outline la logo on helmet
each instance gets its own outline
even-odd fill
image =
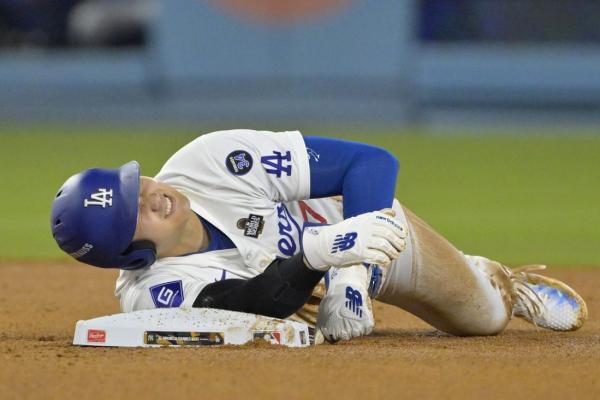
[[[104,188],[99,188],[97,192],[90,194],[91,199],[84,199],[84,207],[93,206],[100,206],[104,208],[112,206],[112,201],[113,191],[112,189],[108,190]]]

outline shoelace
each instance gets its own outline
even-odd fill
[[[511,280],[513,281],[513,288],[517,295],[518,301],[523,306],[526,316],[537,328],[537,324],[535,320],[536,317],[540,317],[542,313],[542,307],[543,301],[536,291],[529,286],[527,274],[534,271],[538,271],[546,269],[546,265],[526,265],[512,270]]]

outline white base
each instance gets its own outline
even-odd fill
[[[73,341],[73,345],[90,346],[134,347],[196,346],[211,345],[241,345],[256,340],[265,340],[270,343],[292,347],[306,347],[314,344],[314,331],[307,324],[293,321],[276,319],[258,315],[223,310],[209,309],[164,308],[111,315],[77,322]]]

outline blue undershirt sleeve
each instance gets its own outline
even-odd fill
[[[399,162],[391,153],[380,147],[337,139],[310,136],[304,138],[309,156],[310,178],[311,182],[310,197],[315,198],[343,195],[344,219],[364,213],[391,207],[394,198]]]

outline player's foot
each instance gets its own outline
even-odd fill
[[[587,307],[583,299],[571,288],[562,282],[545,276],[529,273],[533,271],[545,269],[545,265],[531,265],[512,270],[510,276],[513,286],[513,315],[524,319],[537,326],[557,331],[570,331],[579,329],[587,318]]]

